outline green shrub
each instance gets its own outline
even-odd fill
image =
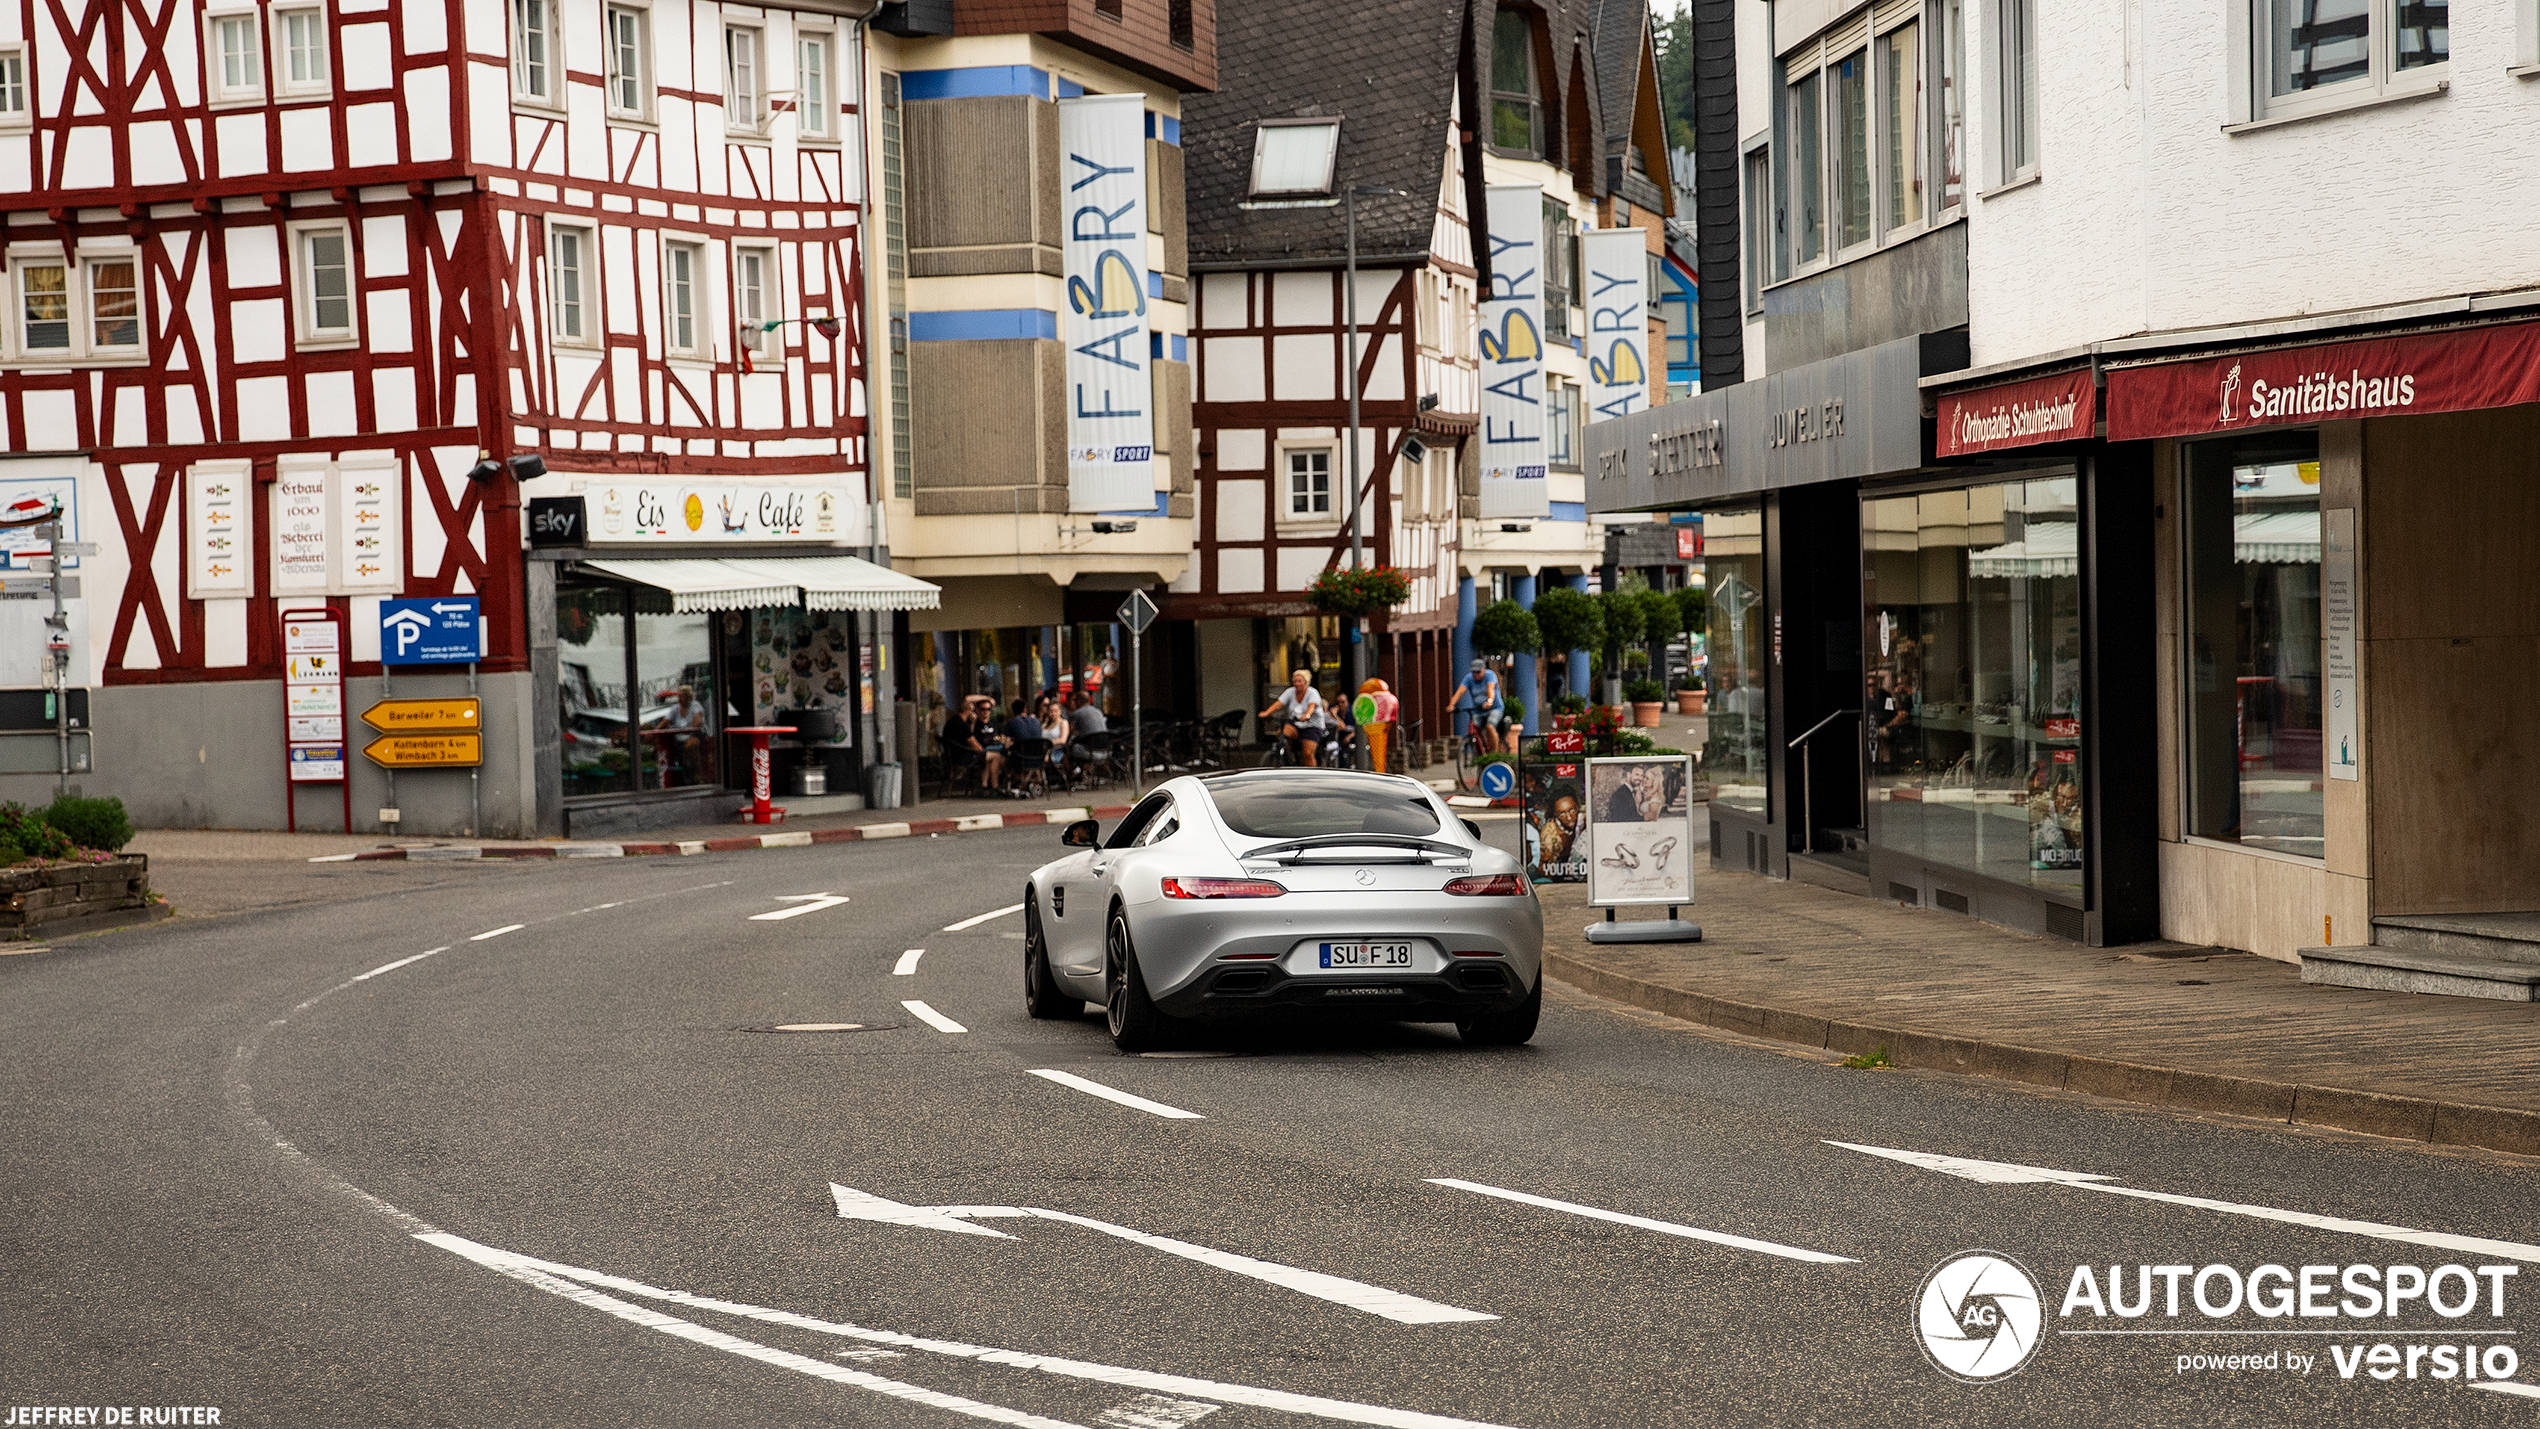
[[[1644,679],[1628,681],[1624,688],[1626,703],[1661,703],[1667,696],[1658,681]]]
[[[1552,714],[1558,716],[1583,714],[1590,705],[1585,695],[1578,693],[1565,693],[1551,699],[1548,703],[1548,711]]]
[[[1533,610],[1542,642],[1547,649],[1558,652],[1589,649],[1603,643],[1603,610],[1594,597],[1566,586],[1553,586],[1537,595]]]
[[[1511,697],[1504,700],[1505,712],[1512,725],[1521,726],[1526,712],[1526,704],[1520,699]]]
[[[40,819],[81,848],[117,852],[133,838],[135,832],[120,798],[86,798],[64,795],[40,812]]]
[[[67,856],[75,851],[73,841],[61,831],[14,801],[0,805],[0,862],[13,864],[31,859],[55,859]]]
[[[1663,748],[1647,735],[1633,729],[1619,728],[1607,738],[1600,749],[1603,756],[1629,756],[1673,752]]]
[[[1643,618],[1643,641],[1661,643],[1672,640],[1685,630],[1681,604],[1669,594],[1651,590],[1642,592],[1639,597]]]
[[[1532,613],[1515,601],[1503,599],[1484,607],[1477,615],[1471,637],[1473,650],[1485,656],[1498,656],[1535,653],[1541,646],[1539,629]]]

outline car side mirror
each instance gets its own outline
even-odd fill
[[[1459,817],[1458,821],[1473,839],[1477,842],[1483,841],[1483,834],[1477,823],[1471,819]]]
[[[1099,845],[1099,825],[1097,820],[1085,819],[1069,824],[1062,833],[1062,844],[1069,847],[1092,848]]]

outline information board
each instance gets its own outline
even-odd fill
[[[1591,905],[1607,907],[1652,904],[1682,905],[1692,902],[1695,852],[1690,804],[1690,760],[1682,754],[1593,759],[1587,761],[1586,858]]]

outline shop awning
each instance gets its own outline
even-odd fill
[[[2240,563],[2317,564],[2321,562],[2321,517],[2317,510],[2290,510],[2242,514],[2235,518],[2236,559]]]
[[[2018,579],[2070,576],[2078,574],[2078,526],[2075,522],[2043,522],[2027,527],[2023,540],[1970,552],[1968,573],[1971,578]]]
[[[577,564],[590,571],[669,592],[674,612],[687,613],[802,605],[821,611],[934,609],[939,604],[941,588],[849,555],[738,560],[695,558],[637,559],[584,559]]]
[[[813,611],[893,611],[935,609],[940,605],[940,586],[885,568],[855,556],[830,556],[731,560],[723,564],[762,573],[800,588],[803,603]]]

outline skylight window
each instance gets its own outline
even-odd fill
[[[1333,187],[1339,121],[1332,118],[1294,121],[1265,120],[1258,124],[1250,190],[1253,196],[1328,195]]]

